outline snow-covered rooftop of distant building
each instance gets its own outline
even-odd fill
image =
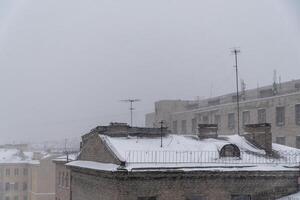
[[[57,157],[58,158],[53,159],[53,161],[60,161],[65,162],[74,161],[76,160],[79,153],[73,153],[71,154],[65,155]]]
[[[38,161],[33,159],[33,152],[24,152],[20,150],[16,149],[4,149],[0,148],[0,164],[3,163],[29,163],[36,164],[40,163]]]
[[[200,139],[195,135],[175,135],[171,134],[163,137],[162,142],[163,144],[161,148],[161,137],[113,137],[99,134],[100,137],[121,161],[125,163],[124,169],[133,171],[136,170],[168,170],[172,169],[179,170],[204,170],[227,171],[241,171],[245,170],[265,171],[278,170],[282,171],[287,170],[297,170],[296,166],[300,160],[300,150],[282,145],[273,144],[273,149],[280,158],[271,157],[266,154],[265,150],[258,148],[243,137],[238,135],[232,135],[220,136],[215,139]],[[235,145],[239,149],[241,153],[239,157],[220,157],[220,150],[226,145]],[[287,151],[297,154],[299,161],[295,161],[295,165],[288,160],[285,156]],[[80,163],[80,167],[85,167],[84,163]],[[78,162],[76,167],[79,167]],[[108,170],[106,168],[102,170]]]

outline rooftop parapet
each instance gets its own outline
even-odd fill
[[[169,132],[166,127],[162,128],[156,128],[136,127],[132,127],[130,126],[126,123],[118,123],[114,122],[107,126],[98,126],[90,131],[92,132],[90,133],[96,133],[113,137],[123,137],[130,136],[149,137],[156,137],[160,136],[164,136],[169,133]]]

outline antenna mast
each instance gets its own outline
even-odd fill
[[[132,128],[133,125],[133,109],[134,111],[133,104],[134,102],[138,102],[142,100],[139,99],[128,99],[124,100],[120,100],[123,102],[129,102],[130,104],[130,109],[129,107],[130,111],[130,124]]]
[[[240,52],[241,51],[237,48],[235,48],[231,51],[232,53],[233,55],[234,53],[235,59],[235,66],[234,66],[236,69],[236,92],[237,108],[237,120],[238,124],[237,122],[238,135],[240,135],[240,114],[239,97],[239,89],[238,72],[238,65],[237,56]]]

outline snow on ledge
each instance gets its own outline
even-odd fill
[[[83,168],[96,170],[105,171],[117,171],[117,169],[119,166],[119,165],[108,163],[103,163],[91,161],[73,161],[71,162],[66,164],[67,166]]]
[[[276,200],[300,200],[300,192],[284,197],[281,198]]]

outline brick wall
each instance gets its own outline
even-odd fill
[[[103,144],[103,142],[97,133],[93,134],[91,134],[88,136],[89,138],[85,140],[85,142],[82,147],[81,152],[78,158],[78,160],[95,161],[97,162],[110,163],[120,164],[120,161],[115,157],[113,153],[107,146]]]
[[[230,200],[232,194],[247,194],[251,195],[252,200],[268,200],[277,198],[297,191],[297,172],[210,172],[206,171],[198,172],[131,172],[102,172],[84,169],[72,169],[72,200],[137,200],[137,197],[145,197],[156,196],[158,200],[186,200],[186,197],[193,196],[200,196],[205,197],[210,200]]]

